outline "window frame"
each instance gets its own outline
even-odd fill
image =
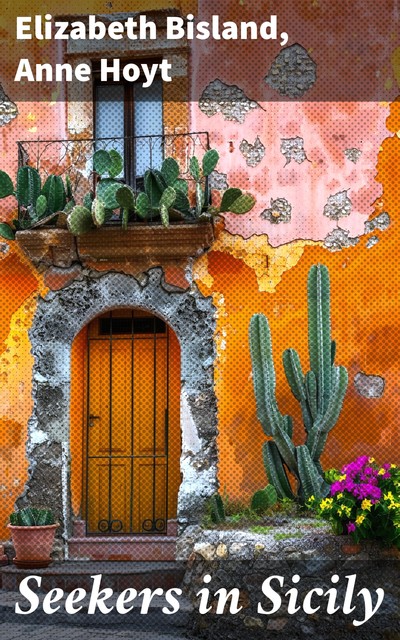
[[[118,81],[111,80],[104,82],[100,80],[100,60],[92,60],[92,73],[93,81],[92,85],[93,97],[93,127],[94,139],[97,139],[96,123],[97,119],[98,91],[98,87],[114,85],[123,86],[124,90],[124,125],[123,130],[124,134],[124,175],[123,182],[127,184],[136,190],[138,178],[142,182],[143,176],[139,176],[136,172],[135,143],[135,136],[133,132],[135,131],[135,106],[134,91],[135,85],[145,80],[144,73],[140,75],[137,81],[131,82],[123,78]],[[121,73],[124,66],[128,64],[159,64],[163,61],[161,57],[147,57],[138,59],[139,58],[121,60]],[[161,105],[162,107],[162,131],[161,136],[164,137],[164,91],[162,87]],[[159,71],[155,74],[155,79],[162,77]]]

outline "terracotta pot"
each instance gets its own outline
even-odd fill
[[[362,547],[360,543],[355,543],[351,541],[348,542],[342,545],[341,549],[344,554],[348,555],[352,555],[357,554],[361,552]]]
[[[17,526],[9,524],[7,525],[10,530],[13,544],[15,549],[16,555],[13,561],[16,566],[20,568],[33,569],[48,567],[52,560],[50,556],[53,546],[56,530],[59,525],[57,522],[56,524],[43,526]]]

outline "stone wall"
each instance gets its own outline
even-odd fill
[[[179,541],[178,558],[187,560],[184,587],[194,606],[192,633],[196,636],[209,639],[259,639],[283,637],[293,639],[308,638],[323,638],[327,640],[369,639],[396,640],[400,639],[400,556],[395,549],[385,549],[374,543],[364,543],[359,553],[345,551],[346,536],[333,536],[327,527],[314,520],[282,522],[281,526],[272,527],[264,534],[230,530],[203,530],[199,527],[189,527]],[[233,597],[224,604],[219,589],[234,590]],[[366,621],[368,606],[373,611],[381,597],[383,602]]]

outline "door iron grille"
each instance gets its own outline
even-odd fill
[[[169,398],[169,332],[165,323],[155,316],[146,315],[142,312],[111,312],[95,320],[95,330],[88,332],[87,406],[85,495],[86,515],[86,531],[87,535],[166,534],[168,519],[168,420]]]

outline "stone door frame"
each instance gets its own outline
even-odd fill
[[[210,298],[205,298],[193,284],[186,292],[165,283],[162,269],[158,267],[150,270],[138,280],[131,276],[119,273],[87,273],[59,291],[52,291],[38,301],[37,310],[29,333],[34,360],[33,371],[33,411],[28,423],[27,455],[29,462],[28,478],[23,494],[17,501],[18,508],[32,504],[41,504],[52,508],[60,520],[63,539],[67,541],[71,531],[70,460],[70,370],[72,342],[81,329],[97,316],[112,309],[125,308],[139,308],[159,316],[170,326],[179,340],[181,352],[181,429],[182,447],[180,464],[182,479],[178,495],[177,518],[180,532],[189,524],[197,524],[203,515],[206,501],[217,489],[217,412],[214,388],[214,349],[215,309]]]

